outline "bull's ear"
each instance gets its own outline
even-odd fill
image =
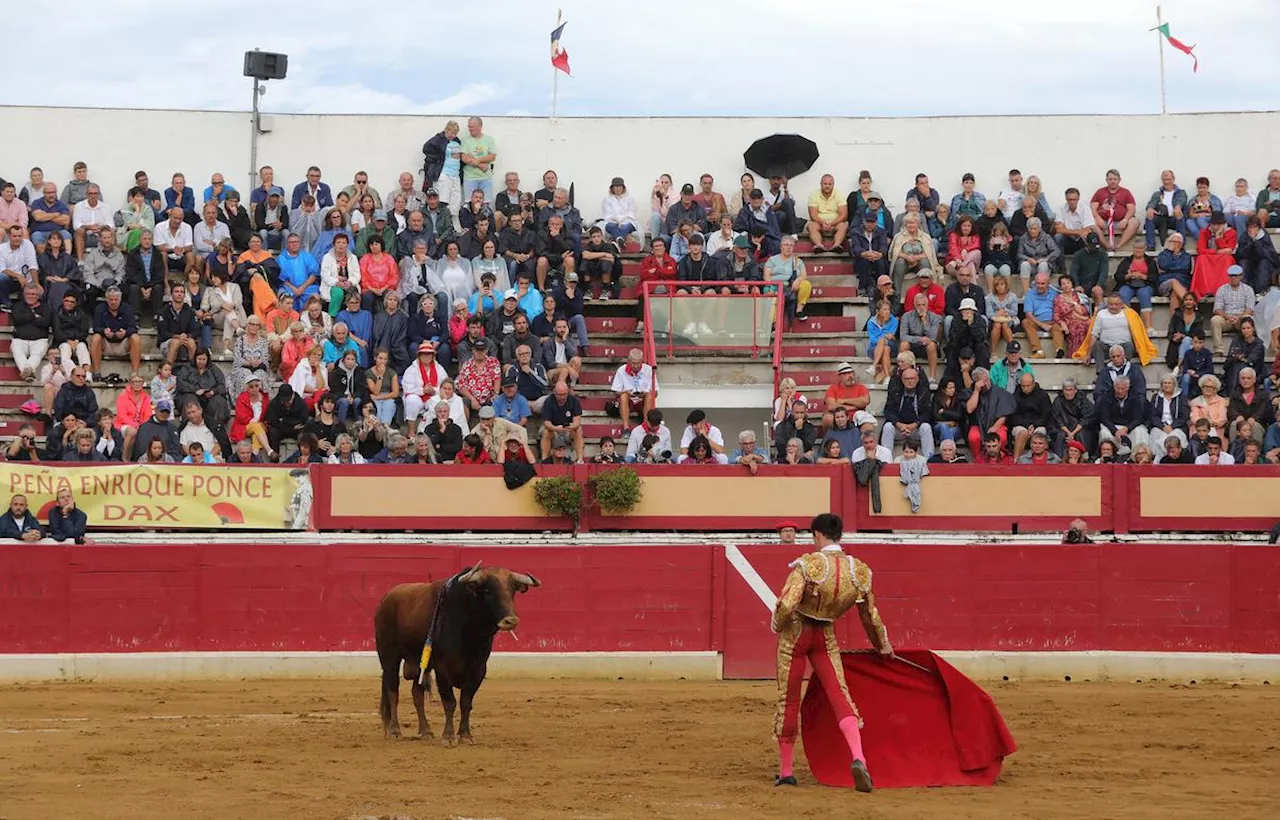
[[[541,582],[536,577],[531,574],[527,574],[511,572],[510,577],[517,586],[517,592],[527,591],[529,588],[541,586]]]

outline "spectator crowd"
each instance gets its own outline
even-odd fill
[[[920,173],[895,217],[864,170],[847,198],[828,173],[798,206],[786,177],[741,176],[741,188],[726,198],[709,174],[679,187],[665,173],[652,185],[647,226],[623,178],[613,177],[595,222],[587,224],[553,170],[530,192],[513,171],[499,175],[500,147],[477,116],[462,125],[452,121],[425,143],[423,177],[405,170],[383,196],[362,170],[340,189],[313,167],[287,191],[264,165],[248,198],[215,173],[201,192],[177,172],[162,193],[138,170],[122,201],[109,205],[82,162],[62,191],[34,167],[26,183],[0,182],[0,309],[10,313],[13,356],[20,376],[38,392],[24,409],[48,419],[44,447],[26,424],[5,450],[8,460],[167,463],[573,463],[586,457],[579,381],[590,346],[584,304],[620,297],[624,254],[643,252],[639,278],[653,291],[698,294],[783,291],[787,329],[805,322],[813,288],[796,237],[806,237],[814,254],[847,255],[871,311],[865,327],[870,380],[887,386],[882,416],[870,413],[870,391],[850,362],[839,365],[836,381],[813,403],[784,379],[773,411],[773,442],[742,431],[734,449],[701,409],[688,415],[678,442],[663,419],[653,367],[634,349],[614,373],[608,410],[619,417],[626,441],[600,440],[593,460],[758,465],[890,460],[895,449],[934,463],[1280,463],[1280,372],[1265,363],[1278,258],[1266,229],[1280,226],[1280,170],[1254,196],[1243,178],[1222,198],[1202,176],[1189,194],[1168,170],[1145,201],[1126,189],[1114,169],[1088,198],[1073,186],[1052,204],[1037,178],[1012,170],[998,192],[986,197],[968,173],[948,200]],[[1071,359],[1092,364],[1092,386],[1065,379],[1053,397],[1037,379],[1036,360]],[[1147,385],[1143,367],[1161,361],[1154,328],[1155,297],[1168,297],[1170,316],[1162,375]],[[714,334],[712,310],[682,322],[686,337]],[[95,383],[122,388],[114,407],[99,407]],[[143,328],[154,328],[156,352],[143,372]],[[103,371],[106,359],[129,360],[128,377]]]

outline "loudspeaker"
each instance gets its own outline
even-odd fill
[[[244,56],[244,66],[243,75],[261,80],[284,79],[287,73],[288,57],[284,54],[256,51],[247,51]]]

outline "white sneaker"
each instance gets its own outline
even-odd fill
[[[644,321],[638,321],[636,327],[636,333],[640,335],[644,334]]]
[[[682,335],[689,337],[696,337],[698,333],[698,327],[693,323],[689,323],[683,328]]]
[[[714,331],[705,323],[699,323],[698,330],[699,334],[704,335],[714,335]]]

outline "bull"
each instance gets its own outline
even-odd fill
[[[484,681],[495,635],[500,631],[514,631],[519,624],[514,595],[542,585],[535,576],[496,567],[481,568],[480,563],[441,582],[399,584],[382,597],[374,616],[376,647],[382,671],[380,714],[386,736],[397,738],[401,736],[398,714],[401,667],[404,679],[412,681],[412,693],[421,739],[433,737],[425,713],[425,701],[432,675],[445,712],[444,743],[454,745],[454,712],[458,703],[453,690],[460,690],[461,711],[458,736],[463,742],[474,743],[469,722],[474,696]],[[432,650],[426,671],[419,669],[425,644],[430,637]]]

